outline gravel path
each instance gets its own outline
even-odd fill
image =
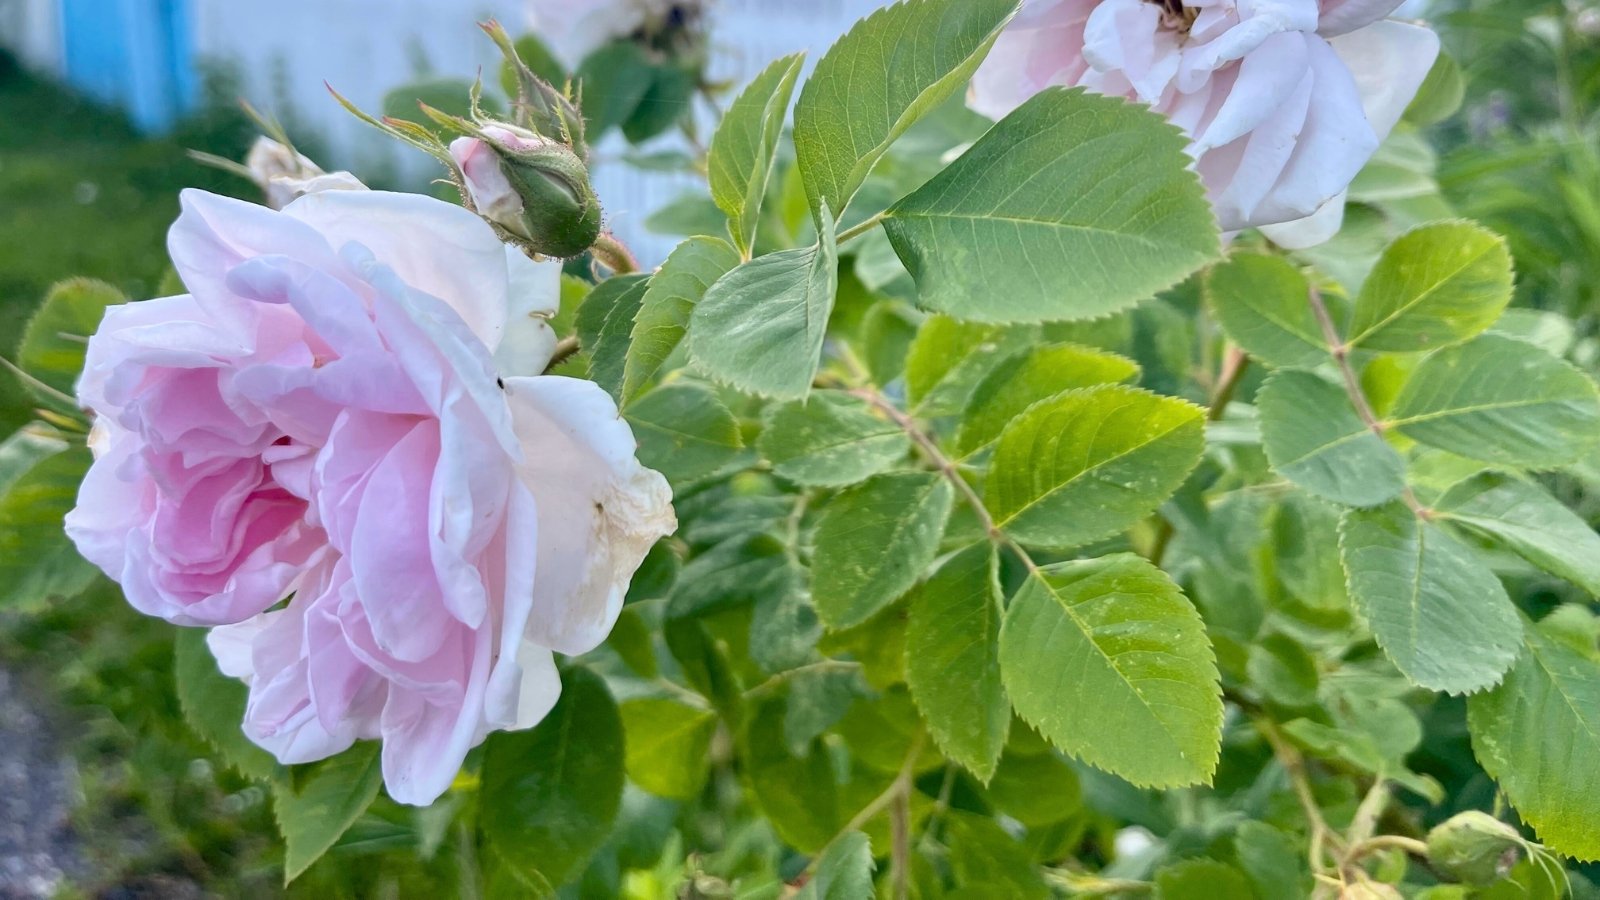
[[[0,667],[0,900],[32,900],[50,897],[69,877],[83,873],[85,864],[68,822],[71,805],[72,763],[45,717],[41,715],[18,680],[8,671]]]

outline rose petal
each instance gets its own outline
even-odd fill
[[[669,486],[660,474],[641,465],[635,457],[636,441],[609,395],[592,382],[550,376],[506,379],[506,389],[524,458],[518,472],[537,500],[540,541],[528,637],[545,647],[570,655],[586,652],[605,640],[620,610],[629,580],[653,543],[676,530]]]

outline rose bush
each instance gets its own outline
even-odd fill
[[[1224,232],[1262,226],[1278,242],[1299,248],[1321,242],[1338,230],[1347,186],[1399,120],[1438,55],[1438,40],[1427,28],[1383,19],[1399,5],[1395,0],[1319,2],[1315,0],[1200,0],[1190,3],[1137,0],[1029,0],[974,78],[970,102],[976,110],[998,119],[1047,85],[1077,86],[1146,103],[1183,129]]]
[[[23,610],[77,609],[156,632],[144,695],[118,708],[140,767],[175,679],[182,786],[272,821],[208,858],[247,859],[311,896],[865,897],[1457,898],[1590,896],[1600,845],[1600,711],[1599,368],[1595,323],[1549,312],[1549,287],[1577,280],[1581,253],[1536,278],[1551,227],[1513,241],[1460,216],[1431,144],[1467,86],[1446,58],[1416,87],[1433,39],[1374,3],[1032,4],[1012,0],[903,0],[858,23],[809,69],[802,54],[776,60],[726,103],[714,134],[656,114],[704,84],[665,41],[638,34],[599,48],[558,88],[536,41],[484,25],[508,63],[496,84],[431,89],[364,121],[438,160],[463,205],[358,189],[301,196],[280,211],[189,193],[169,247],[186,295],[126,305],[114,286],[78,279],[59,285],[26,330],[18,360],[40,420],[0,445],[0,574]],[[586,149],[608,119],[635,142],[655,128],[687,125],[687,151],[629,157],[707,184],[651,221],[688,237],[648,272],[588,203]],[[1561,148],[1575,162],[1541,198],[1567,197],[1565,231],[1583,232],[1595,156],[1577,79],[1560,77]],[[1321,247],[1291,252],[1283,230],[1335,226],[1347,183],[1351,225]],[[136,608],[195,629],[172,634],[133,616],[77,550],[117,581]],[[975,72],[979,98],[1010,97],[991,122],[961,102]],[[70,675],[94,670],[45,612],[40,630],[69,647]]]
[[[633,435],[608,396],[590,382],[541,375],[553,345],[545,319],[556,311],[558,268],[508,252],[479,218],[454,205],[415,195],[334,190],[302,197],[279,211],[189,191],[168,245],[189,294],[112,307],[90,343],[79,398],[95,416],[97,457],[66,525],[80,552],[121,584],[134,607],[178,624],[215,627],[210,643],[223,670],[250,685],[246,733],[286,764],[323,759],[365,738],[382,738],[384,783],[397,801],[426,805],[446,789],[465,756],[490,730],[529,728],[549,710],[560,690],[552,652],[579,654],[603,641],[619,611],[628,580],[651,545],[674,528],[667,484],[635,459]]]

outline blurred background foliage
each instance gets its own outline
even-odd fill
[[[1459,71],[1440,80],[1354,187],[1347,229],[1334,244],[1306,255],[1337,277],[1340,254],[1365,255],[1414,222],[1451,214],[1477,219],[1508,238],[1518,265],[1518,306],[1562,312],[1576,320],[1580,342],[1600,329],[1600,8],[1547,0],[1435,0],[1423,13],[1440,33]],[[74,848],[61,894],[68,897],[272,896],[281,891],[282,851],[263,788],[213,762],[207,746],[184,724],[173,681],[175,629],[135,613],[104,584],[66,603],[30,609],[0,602],[0,675],[42,713],[45,734],[73,770],[70,810],[63,821],[38,821],[34,827],[57,830]],[[0,55],[0,332],[10,344],[51,283],[74,274],[107,280],[134,298],[154,294],[167,268],[164,240],[183,186],[249,196],[251,185],[188,160],[186,148],[239,159],[255,133],[223,73],[212,74],[206,110],[168,137],[145,139],[118,115],[34,78]],[[451,894],[469,844],[449,831],[453,810],[412,812],[381,799],[332,853],[288,889],[292,896],[321,897]],[[607,865],[635,870],[624,885],[649,897],[650,867],[688,845],[722,849],[690,861],[690,869],[721,874],[779,866],[769,826],[741,815],[737,788],[700,816],[677,817],[673,805],[630,790]],[[1410,759],[1413,769],[1436,777],[1456,805],[1436,812],[1491,805],[1493,788],[1468,748],[1461,701],[1444,699],[1426,714],[1429,739]],[[1214,369],[1181,299],[1142,309],[1156,358],[1175,371]],[[1106,776],[1085,784],[1088,802],[1148,808],[1132,820],[1159,829],[1183,814]],[[32,404],[8,371],[0,373],[0,433],[9,433],[29,419]],[[1552,589],[1545,580],[1509,585],[1526,601]],[[1424,100],[1447,110],[1459,89],[1460,109],[1436,122]],[[1574,478],[1564,499],[1584,501],[1582,483]],[[1180,792],[1179,806],[1205,803],[1199,793]],[[314,155],[316,136],[295,134]],[[1591,500],[1583,510],[1595,522],[1600,505]]]

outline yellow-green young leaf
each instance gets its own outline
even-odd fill
[[[1034,405],[1008,425],[999,438],[986,482],[986,504],[997,525],[1017,540],[1033,546],[1067,549],[1108,537],[1138,522],[1172,495],[1199,461],[1204,445],[1204,411],[1191,403],[1126,386],[1114,385],[1072,391]]]
[[[908,351],[905,364],[907,394],[914,414],[927,417],[954,415],[966,408],[974,390],[986,375],[1005,358],[1033,344],[1036,338],[1036,329],[998,326],[961,322],[947,316],[932,316],[923,323]]]
[[[1462,342],[1485,331],[1503,312],[1512,296],[1512,262],[1503,238],[1475,224],[1459,220],[1424,225],[1401,236],[1386,249],[1357,297],[1350,329],[1349,346],[1370,350],[1402,352],[1423,351]]]
[[[1361,420],[1344,389],[1310,372],[1284,369],[1269,377],[1256,396],[1264,449],[1273,470],[1307,491],[1337,503],[1364,508],[1396,499],[1404,489],[1405,465],[1398,452]]]
[[[1540,568],[1579,585],[1593,595],[1600,596],[1600,537],[1585,521],[1536,484],[1496,473],[1485,473],[1451,487],[1433,506],[1436,516],[1465,526],[1507,547]]]
[[[1276,367],[1314,367],[1328,360],[1330,351],[1309,300],[1310,284],[1300,270],[1282,257],[1243,252],[1210,269],[1205,278],[1204,295],[1226,334],[1249,355]]]
[[[819,615],[830,628],[838,629],[860,624],[910,589],[934,558],[953,499],[953,487],[938,474],[919,472],[883,474],[841,493],[827,507],[817,526],[813,564],[813,594]]]
[[[1430,446],[1475,459],[1530,468],[1554,468],[1576,461],[1592,448],[1600,435],[1600,393],[1589,377],[1575,367],[1519,340],[1490,334],[1459,346],[1439,350],[1423,359],[1402,388],[1391,413],[1391,422],[1405,435]]]
[[[889,210],[884,225],[899,256],[916,281],[921,305],[965,319],[994,322],[1031,322],[1094,318],[1125,309],[1176,283],[1217,256],[1220,246],[1214,216],[1184,150],[1187,140],[1177,128],[1144,107],[1075,89],[1050,88],[1033,97],[995,126],[957,160]]]
[[[773,406],[756,447],[773,465],[774,474],[799,484],[823,487],[838,487],[857,483],[895,464],[910,451],[910,439],[903,429],[876,412],[864,401],[840,391],[817,391],[805,400]]]
[[[1340,528],[1340,545],[1352,601],[1369,625],[1378,644],[1406,677],[1424,688],[1456,694],[1474,693],[1496,684],[1515,659],[1521,643],[1521,624],[1515,607],[1495,574],[1466,546],[1439,526],[1421,519],[1399,501],[1373,509],[1347,511]]]
[[[795,900],[872,900],[876,895],[872,876],[874,868],[873,855],[868,836],[860,831],[853,831],[837,838],[823,853],[817,865],[816,872],[796,896]]]
[[[1064,343],[1040,347],[1025,353],[1015,354],[999,363],[977,386],[966,406],[957,440],[958,451],[965,457],[991,446],[1010,421],[1034,403],[1074,389],[1133,380],[1141,371],[1137,364],[1121,356],[1072,344]]]
[[[986,541],[952,557],[910,594],[905,653],[906,682],[933,738],[945,755],[987,783],[993,775],[1005,744],[1010,722],[1010,708],[1000,679],[998,638],[1000,626],[1001,592],[994,546]]]
[[[727,242],[717,238],[701,236],[690,238],[677,247],[651,279],[643,294],[632,325],[631,343],[627,348],[623,374],[622,397],[629,402],[636,398],[667,362],[684,337],[695,304],[699,302],[709,287],[739,263],[739,255]]]
[[[108,306],[127,302],[125,296],[116,288],[103,282],[84,278],[75,278],[54,285],[25,328],[15,356],[19,367],[50,390],[45,390],[30,382],[23,382],[39,401],[66,412],[78,413],[77,405],[63,400],[57,393],[71,397],[75,395],[75,385],[83,366],[88,337],[96,332]]]
[[[729,106],[712,139],[707,160],[708,178],[713,199],[728,216],[730,233],[740,252],[748,257],[754,243],[762,202],[766,193],[794,86],[804,62],[804,52],[777,59],[754,79]]]
[[[1017,0],[905,0],[881,9],[855,24],[820,60],[804,86],[796,108],[793,141],[810,206],[819,221],[828,217],[823,205],[842,216],[854,194],[890,145],[919,119],[964,86],[1019,5]]]
[[[491,848],[527,888],[548,895],[578,873],[609,836],[621,802],[624,780],[624,732],[618,709],[603,679],[586,669],[574,666],[562,673],[562,693],[555,707],[535,728],[525,731],[495,733],[486,741],[481,776],[479,825]]]
[[[1056,746],[1088,763],[1143,786],[1170,787],[1209,782],[1218,761],[1223,710],[1218,671],[1200,616],[1167,575],[1136,555],[1122,554],[1047,566],[1031,574],[1007,608],[999,645],[1003,680],[1016,712]]]
[[[773,253],[740,265],[712,285],[694,309],[690,321],[689,347],[694,360],[715,378],[742,390],[781,399],[797,399],[806,396],[817,371],[827,326],[838,288],[837,251],[832,218],[825,216],[817,245]]]
[[[707,777],[707,754],[717,721],[715,714],[709,710],[690,706],[676,700],[659,698],[642,698],[621,703],[619,710],[626,737],[626,772],[632,781],[648,792],[672,799],[687,800],[697,796]]]
[[[650,280],[649,275],[632,274],[614,277],[603,282],[588,294],[578,311],[575,324],[582,346],[589,357],[590,377],[616,399],[621,400],[626,362],[634,328],[634,320],[639,311]]]
[[[646,465],[661,472],[675,483],[688,482],[711,475],[734,460],[743,445],[738,421],[712,390],[702,385],[685,382],[663,386],[651,392],[627,408],[626,416],[639,444],[639,457]]]
[[[363,741],[331,759],[316,764],[307,772],[295,772],[279,778],[273,786],[274,814],[285,843],[284,875],[286,885],[298,877],[332,847],[374,800],[383,782],[379,742]]]
[[[1468,723],[1475,755],[1488,773],[1495,778],[1522,818],[1533,826],[1541,840],[1560,853],[1584,861],[1600,860],[1600,725],[1600,662],[1531,624],[1525,628],[1525,648],[1499,687],[1468,699]]]
[[[0,585],[0,608],[9,605],[29,605],[74,596],[88,587],[95,577],[97,569],[81,557],[62,529],[64,516],[75,506],[78,490],[92,459],[87,449],[41,441],[37,432],[22,430],[0,445],[0,458],[7,458],[9,484],[0,496]]]
[[[269,778],[279,771],[278,763],[270,754],[249,740],[242,728],[249,690],[242,681],[222,674],[206,643],[206,629],[186,628],[178,631],[175,642],[174,671],[178,699],[186,721],[192,729],[215,748],[223,761],[247,777],[260,779]]]

